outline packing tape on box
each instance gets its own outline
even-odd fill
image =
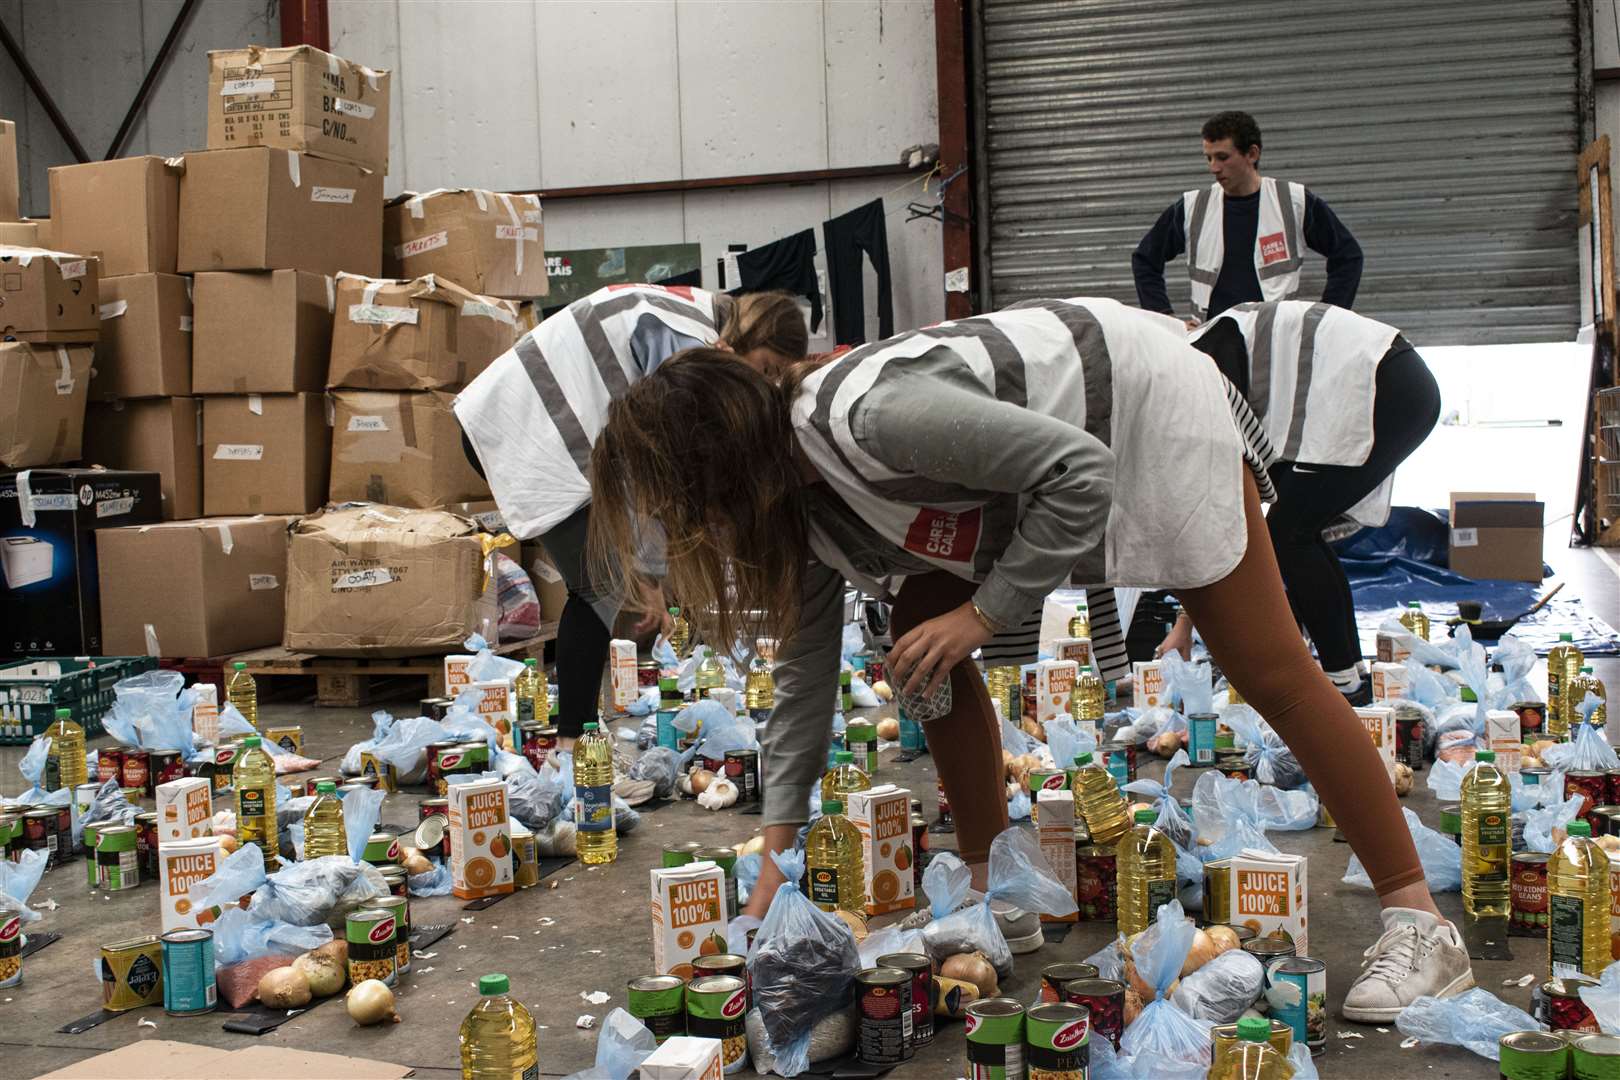
[[[252,393],[247,395],[247,405],[250,413],[256,416],[263,416],[263,399],[261,394]]]
[[[145,655],[153,657],[161,657],[162,655],[158,637],[153,624],[147,623],[143,625],[143,631],[146,651]]]
[[[515,239],[515,274],[522,276],[524,265],[525,231],[524,227],[509,195],[502,193],[498,197],[501,201],[510,219],[515,235],[511,238]]]
[[[486,317],[515,327],[517,322],[516,315],[502,307],[480,301],[469,300],[463,302],[460,312],[462,316]]]
[[[203,406],[203,401],[199,398],[196,403],[195,413],[196,417],[195,428],[196,426],[196,446],[201,447],[205,444],[204,429]]]
[[[126,314],[128,306],[127,300],[121,299],[98,304],[98,313],[100,321],[105,321],[120,317]]]
[[[335,400],[330,392],[324,397],[326,425],[330,428],[335,427]]]
[[[232,532],[228,523],[220,522],[215,526],[219,534],[222,552],[228,556],[232,554],[234,547],[234,540]]]
[[[481,212],[487,213],[489,209],[487,197],[493,193],[480,189],[471,189],[473,195]]]
[[[298,152],[287,151],[288,169],[290,180],[294,188],[301,188],[301,172]]]
[[[60,396],[71,395],[75,386],[70,357],[68,349],[64,346],[57,346],[56,351],[60,366],[60,377],[55,385],[56,393]]]
[[[399,418],[402,438],[406,448],[416,449],[418,445],[416,428],[413,409],[408,398],[402,395],[400,399]]]
[[[363,65],[356,65],[366,80],[371,90],[375,92],[380,92],[380,78],[382,73]]]
[[[18,496],[19,511],[21,523],[26,527],[32,528],[36,523],[37,517],[33,503],[33,494],[31,488],[31,470],[24,469],[16,474],[16,485]]]
[[[187,314],[178,316],[180,332],[187,333],[191,333],[193,330],[194,319],[192,315]]]
[[[336,309],[335,302],[335,278],[327,274],[325,277],[327,300],[327,310],[328,314],[334,314]]]

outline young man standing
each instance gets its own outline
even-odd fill
[[[1325,202],[1299,184],[1260,175],[1258,167],[1262,148],[1261,132],[1254,118],[1245,112],[1217,113],[1201,127],[1203,150],[1214,181],[1208,188],[1188,191],[1163,212],[1131,257],[1140,307],[1173,315],[1163,271],[1168,261],[1186,252],[1193,309],[1187,324],[1195,327],[1238,303],[1290,299],[1297,293],[1305,246],[1326,257],[1327,280],[1321,301],[1348,309],[1353,305],[1364,259],[1359,244]]]

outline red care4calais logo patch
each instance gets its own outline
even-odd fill
[[[1286,260],[1288,256],[1286,240],[1283,233],[1279,232],[1258,238],[1262,264],[1267,265]]]
[[[966,563],[971,559],[979,538],[982,515],[980,508],[957,512],[925,508],[920,510],[908,530],[904,548],[928,558]]]

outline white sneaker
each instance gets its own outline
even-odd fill
[[[1469,959],[1455,927],[1430,913],[1413,909],[1389,908],[1381,912],[1386,932],[1365,953],[1364,969],[1346,994],[1341,1011],[1346,1020],[1362,1023],[1392,1023],[1403,1008],[1422,996],[1448,998],[1475,986]]]
[[[1038,916],[1000,900],[991,900],[991,910],[1011,952],[1015,955],[1024,955],[1038,950],[1044,943],[1044,935]]]

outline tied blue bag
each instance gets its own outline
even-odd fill
[[[991,909],[994,900],[1034,913],[1060,917],[1079,911],[1073,895],[1054,876],[1032,832],[1012,826],[993,839],[988,860],[988,886],[982,900],[929,923],[923,932],[930,957],[938,961],[961,952],[981,951],[1002,978],[1009,978],[1013,969],[1013,956]]]
[[[1594,728],[1587,720],[1594,708],[1603,702],[1589,692],[1582,704],[1589,704],[1593,707],[1585,709],[1569,741],[1548,748],[1542,756],[1543,764],[1556,771],[1566,773],[1576,770],[1595,771],[1606,771],[1620,768],[1620,757],[1608,743],[1604,728]]]
[[[1402,811],[1416,847],[1431,892],[1456,892],[1461,890],[1461,848],[1449,837],[1425,826],[1413,811],[1403,807]],[[1372,888],[1372,883],[1358,857],[1352,854],[1343,881],[1348,884]]]
[[[0,904],[19,908],[23,922],[31,922],[42,918],[39,914],[28,907],[27,902],[44,874],[48,860],[48,854],[45,850],[24,849],[16,862],[0,860]]]
[[[1492,694],[1491,708],[1505,709],[1514,704],[1522,702],[1540,702],[1542,698],[1528,678],[1536,663],[1537,657],[1533,648],[1516,636],[1509,634],[1502,637],[1492,655],[1493,664],[1502,668],[1503,686]]]
[[[1292,752],[1281,737],[1252,709],[1246,714],[1235,711],[1225,720],[1246,747],[1246,761],[1254,767],[1254,780],[1286,789],[1295,789],[1306,783],[1306,775]]]
[[[1048,748],[1056,766],[1068,769],[1080,754],[1096,752],[1099,741],[1093,732],[1080,729],[1077,722],[1070,716],[1059,716],[1047,721],[1044,726]]]
[[[642,1022],[622,1008],[615,1008],[603,1019],[597,1044],[594,1064],[589,1068],[569,1075],[565,1080],[631,1080],[644,1060],[652,1055],[657,1048],[657,1040]]]
[[[1154,989],[1154,997],[1122,1035],[1120,1063],[1128,1075],[1145,1080],[1149,1078],[1202,1078],[1208,1070],[1212,1053],[1210,1022],[1197,1020],[1183,1012],[1169,997],[1170,986],[1177,981],[1197,932],[1178,902],[1172,901],[1158,908],[1156,922],[1138,938],[1130,951],[1138,976]]]
[[[1174,770],[1191,762],[1185,750],[1177,750],[1166,764],[1162,782],[1150,779],[1141,779],[1125,784],[1124,791],[1145,796],[1158,807],[1159,813],[1153,827],[1169,837],[1178,849],[1191,849],[1193,839],[1193,827],[1191,819],[1170,792]]]

